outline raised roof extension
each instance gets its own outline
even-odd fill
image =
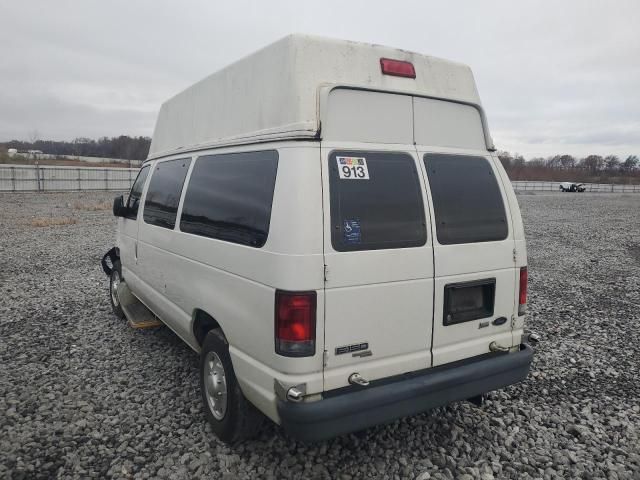
[[[279,139],[320,138],[320,87],[344,86],[446,99],[475,105],[479,108],[486,126],[478,94],[471,70],[466,65],[402,50],[377,45],[329,39],[297,34],[288,36],[240,60],[209,76],[165,102],[160,109],[148,158],[212,147],[223,144],[237,144]],[[416,79],[383,75],[380,66],[380,58],[409,61],[415,66]],[[487,144],[491,148],[491,141],[487,133]]]

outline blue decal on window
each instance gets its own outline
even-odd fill
[[[360,221],[357,219],[345,219],[343,228],[344,242],[347,244],[357,244],[361,243],[361,230]]]

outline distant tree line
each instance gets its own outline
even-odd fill
[[[622,159],[615,155],[602,156],[598,155],[589,155],[580,159],[568,154],[550,156],[546,158],[538,157],[527,160],[521,155],[499,150],[498,156],[511,180],[526,180],[575,181],[597,183],[640,183],[640,159],[635,154]]]
[[[14,140],[0,144],[5,149],[15,148],[19,151],[39,150],[47,154],[113,158],[133,160],[143,160],[147,157],[151,141],[150,137],[131,137],[122,135],[117,137],[102,137],[97,140],[86,138],[77,138],[72,141],[59,141],[32,139],[25,141]]]

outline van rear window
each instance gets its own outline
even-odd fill
[[[414,158],[407,154],[398,152],[334,151],[329,157],[330,197],[332,244],[335,251],[349,251],[417,247],[425,244],[427,239],[423,197]]]
[[[460,244],[504,240],[508,234],[508,227],[503,200],[499,186],[488,160],[481,156],[472,156],[445,154],[425,154],[424,159],[433,200],[437,237],[439,244]]]

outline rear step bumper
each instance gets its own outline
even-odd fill
[[[463,400],[522,381],[528,374],[534,351],[528,344],[522,344],[517,352],[484,356],[473,361],[462,362],[426,370],[417,374],[402,376],[396,381],[380,383],[372,382],[371,387],[355,389],[348,387],[334,394],[325,394],[325,398],[319,401],[302,403],[278,401],[278,410],[282,425],[286,431],[296,438],[307,441],[318,441],[385,423],[457,401]]]

